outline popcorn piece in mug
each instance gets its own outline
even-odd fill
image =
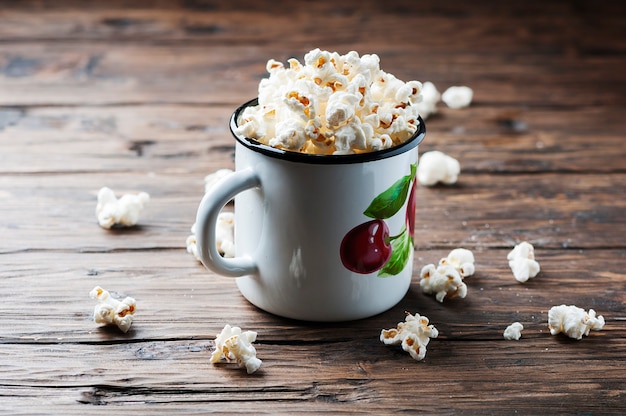
[[[503,334],[503,337],[507,340],[519,340],[521,337],[521,332],[524,328],[522,324],[519,322],[514,322],[506,328]]]
[[[466,86],[452,86],[447,89],[441,96],[442,101],[450,108],[454,109],[458,109],[463,108],[469,106],[472,100],[473,96],[473,90]]]
[[[216,363],[222,360],[229,362],[236,362],[240,368],[245,367],[248,374],[254,373],[260,368],[262,361],[256,357],[256,349],[252,344],[256,339],[257,333],[253,331],[243,331],[237,326],[232,327],[227,324],[217,336],[215,340],[216,348],[210,359],[211,363]]]
[[[136,302],[134,298],[126,297],[121,302],[111,297],[109,292],[96,285],[88,295],[99,302],[95,306],[93,315],[96,323],[109,324],[114,324],[125,333],[129,330],[132,323],[134,314],[136,310]]]
[[[430,151],[425,153],[420,157],[417,172],[418,181],[423,185],[428,186],[432,186],[438,183],[442,183],[447,185],[451,185],[457,182],[458,176],[460,173],[460,163],[454,158],[439,151]]]
[[[522,283],[526,282],[530,278],[535,277],[540,271],[540,264],[535,260],[534,247],[529,243],[525,241],[515,246],[516,247],[508,253],[507,258],[510,267],[514,275],[515,279]]]
[[[270,58],[266,66],[269,76],[259,82],[258,105],[248,107],[242,112],[235,133],[280,149],[316,154],[349,154],[380,150],[402,143],[408,139],[417,131],[419,123],[419,111],[417,106],[421,99],[422,84],[417,81],[404,82],[381,70],[378,55],[359,55],[354,51],[341,55],[337,53],[315,49],[304,55],[304,64],[293,58],[288,61],[289,67]]]
[[[579,340],[584,336],[588,336],[591,330],[600,330],[604,327],[605,323],[603,316],[596,316],[596,312],[591,308],[587,313],[584,309],[571,305],[567,306],[563,304],[559,306],[555,306],[550,309],[548,313],[548,326],[552,335],[563,333],[569,337]]]
[[[98,193],[98,200],[96,210],[96,215],[100,226],[106,229],[109,229],[116,225],[130,227],[137,224],[140,215],[150,198],[148,193],[142,192],[136,195],[130,194],[125,194],[119,199],[116,198],[114,193],[109,187],[102,187]]]
[[[426,347],[429,343],[431,338],[438,338],[438,331],[431,323],[429,326],[429,321],[427,317],[417,314],[413,315],[407,312],[405,321],[398,323],[396,328],[381,330],[380,339],[385,345],[401,345],[403,350],[409,353],[412,358],[419,361],[424,359],[427,351]]]

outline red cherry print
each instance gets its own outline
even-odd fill
[[[376,219],[361,224],[355,227],[346,234],[342,241],[340,248],[340,255],[342,262],[346,268],[354,272],[364,274],[371,273],[382,268],[391,256],[392,250],[389,238],[389,229],[387,225],[383,220]]]

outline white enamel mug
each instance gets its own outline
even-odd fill
[[[219,181],[203,198],[197,211],[196,230],[198,252],[204,265],[220,275],[235,277],[239,290],[248,301],[265,311],[284,317],[309,321],[346,321],[364,318],[383,312],[396,305],[406,294],[412,279],[415,178],[418,156],[418,144],[424,139],[425,127],[421,118],[418,130],[412,138],[400,145],[385,150],[355,155],[313,155],[277,149],[234,134],[238,117],[245,107],[258,103],[254,100],[240,107],[231,118],[230,127],[236,140],[235,159],[235,172]],[[219,212],[233,197],[235,216],[235,258],[222,258],[216,248],[216,223]]]

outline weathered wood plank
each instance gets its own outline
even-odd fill
[[[417,247],[422,248],[451,244],[484,247],[513,244],[521,240],[528,240],[540,247],[584,248],[599,247],[623,247],[625,243],[623,213],[625,208],[622,198],[616,198],[626,187],[625,178],[621,174],[611,175],[558,175],[547,174],[543,175],[519,175],[512,176],[466,175],[454,187],[419,188],[417,196],[418,203],[415,235]]]
[[[147,102],[237,105],[256,95],[259,80],[266,75],[265,64],[271,57],[285,62],[290,57],[302,58],[309,49],[270,45],[263,48],[245,45],[137,45],[121,43],[111,47],[107,44],[52,43],[48,44],[0,44],[0,106],[59,105],[142,104]],[[502,105],[524,104],[535,107],[577,107],[583,105],[625,105],[626,99],[622,94],[625,81],[618,75],[626,63],[626,56],[563,56],[559,57],[523,54],[511,56],[492,53],[483,54],[460,52],[453,54],[429,50],[413,42],[392,45],[358,42],[343,44],[332,41],[311,46],[343,52],[355,50],[361,53],[376,53],[380,55],[382,69],[406,80],[432,81],[442,89],[459,84],[468,85],[475,89],[475,102]],[[420,58],[428,52],[428,59]]]
[[[211,172],[218,161],[223,165],[231,163],[234,146],[233,139],[228,127],[230,115],[236,106],[205,107],[187,106],[157,106],[85,108],[45,108],[22,110],[0,110],[0,173],[40,173],[117,171],[126,172],[147,172],[154,171],[171,173],[192,172]]]
[[[151,342],[135,344],[91,345],[66,344],[38,347],[19,345],[5,346],[15,360],[10,366],[10,378],[5,381],[20,397],[35,386],[58,388],[61,408],[80,408],[78,404],[119,406],[124,405],[152,406],[179,403],[185,408],[197,409],[210,404],[214,410],[229,409],[235,403],[255,407],[255,413],[287,412],[291,409],[323,409],[380,411],[393,409],[420,410],[438,414],[462,411],[498,412],[504,410],[538,411],[562,404],[563,400],[576,400],[579,411],[624,410],[624,403],[620,398],[626,391],[622,381],[624,366],[619,353],[625,347],[615,342],[589,339],[579,343],[570,342],[525,340],[515,343],[502,340],[502,347],[495,350],[483,342],[459,343],[435,340],[431,342],[427,360],[414,363],[403,351],[383,346],[377,339],[365,340],[349,340],[328,345],[310,345],[306,347],[265,344],[258,345],[258,352],[265,360],[261,371],[251,377],[229,365],[211,366],[208,362],[210,344],[203,342]],[[407,371],[415,375],[414,384],[408,388],[406,381]],[[516,377],[503,377],[503,372],[509,375],[512,368]]]
[[[33,250],[95,251],[169,249],[184,248],[185,240],[195,219],[197,207],[204,193],[203,174],[189,175],[153,170],[140,174],[117,173],[0,176],[0,185],[3,216],[0,225],[4,237],[0,242],[0,253]],[[561,174],[501,175],[485,175],[466,174],[455,187],[417,188],[416,246],[420,249],[461,246],[486,248],[491,247],[511,247],[517,242],[525,239],[542,248],[624,248],[624,224],[622,220],[626,201],[617,197],[626,187],[626,174],[582,175],[569,175],[565,182]],[[107,230],[98,227],[95,214],[96,195],[101,186],[108,186],[119,194],[145,191],[151,195],[151,200],[144,210],[138,228]]]
[[[0,223],[3,237],[0,244],[0,252],[46,249],[80,251],[102,251],[162,248],[184,248],[186,238],[195,219],[197,207],[204,193],[203,173],[194,177],[169,173],[148,171],[141,175],[129,176],[126,172],[100,175],[75,174],[65,175],[0,177],[0,183],[3,217]],[[98,226],[95,210],[98,190],[103,186],[108,186],[120,196],[126,193],[148,192],[151,196],[151,200],[144,209],[137,228],[105,230]]]
[[[459,160],[462,166],[462,172],[490,172],[494,173],[527,172],[624,172],[623,133],[625,126],[623,109],[608,109],[593,106],[576,109],[531,109],[525,108],[472,106],[461,111],[442,108],[439,112],[426,120],[427,133],[426,138],[420,146],[420,153],[432,150],[440,150],[450,154]]]
[[[626,2],[478,2],[469,6],[461,2],[361,1],[296,3],[286,1],[233,3],[205,0],[83,2],[75,0],[7,0],[0,8],[0,342],[2,348],[0,396],[4,414],[108,414],[115,410],[155,413],[351,414],[355,413],[494,414],[626,414],[626,342],[625,207],[624,129],[626,46]],[[443,108],[427,121],[428,135],[420,151],[439,149],[459,159],[463,170],[457,186],[419,189],[414,280],[406,297],[393,309],[371,318],[349,323],[317,324],[286,320],[257,310],[240,296],[233,280],[210,273],[185,251],[184,243],[203,192],[203,175],[233,164],[228,118],[236,106],[254,96],[268,58],[300,57],[312,47],[380,54],[382,67],[403,79],[431,80],[441,89],[463,83],[476,91],[472,107],[460,111]],[[477,272],[466,280],[469,296],[440,303],[419,289],[419,270],[461,245],[474,250]],[[105,184],[120,193],[148,190],[152,197],[138,228],[127,230],[102,231],[95,219],[96,191]],[[264,367],[251,377],[230,365],[211,366],[208,362],[215,334],[227,323],[258,332],[257,350]],[[403,319],[405,311],[424,313],[440,331],[423,362],[415,362],[399,348],[385,347],[378,339],[379,332]],[[129,334],[98,326],[91,319],[93,304],[87,293],[97,284],[137,299],[139,311]],[[606,327],[580,341],[548,335],[548,308],[563,303],[594,309],[606,318]],[[524,285],[515,281],[505,259],[509,249],[520,240],[532,241],[543,271]],[[514,320],[525,324],[521,341],[503,340],[502,330]]]
[[[440,303],[432,296],[424,294],[419,286],[419,269],[446,256],[449,250],[417,250],[414,262],[414,282],[409,292],[400,304],[384,314],[356,322],[329,324],[308,324],[284,319],[256,310],[238,292],[234,280],[216,275],[203,267],[189,254],[181,250],[96,253],[37,252],[36,256],[31,252],[0,255],[3,266],[0,272],[0,315],[3,320],[0,343],[52,344],[57,343],[134,343],[141,340],[210,340],[227,323],[258,331],[260,342],[302,345],[331,343],[349,339],[377,339],[380,329],[392,327],[404,318],[404,310],[427,315],[440,331],[440,339],[457,340],[500,340],[505,327],[516,320],[525,324],[524,339],[548,339],[547,314],[550,307],[564,303],[597,310],[607,321],[606,329],[592,336],[604,339],[626,339],[626,281],[623,266],[625,250],[536,250],[536,256],[542,267],[541,275],[523,285],[514,279],[506,259],[507,250],[475,250],[477,274],[467,278],[468,296],[464,299],[450,299]],[[87,295],[95,285],[101,285],[118,297],[133,296],[138,302],[136,319],[129,333],[123,334],[115,329],[101,328],[90,319],[94,303]]]
[[[228,127],[229,117],[237,105],[200,106],[170,105],[149,105],[145,106],[81,107],[53,107],[0,110],[0,173],[48,173],[126,171],[210,172],[221,164],[231,166],[234,142]],[[624,113],[620,108],[583,107],[576,109],[523,109],[515,106],[495,107],[475,106],[461,110],[448,110],[441,102],[439,113],[426,120],[427,136],[420,148],[422,152],[439,149],[461,160],[463,172],[624,172],[623,161],[626,157],[626,149],[623,145]]]
[[[478,52],[510,53],[512,44],[519,52],[567,52],[578,49],[587,53],[625,52],[626,46],[621,18],[626,14],[625,6],[619,2],[570,3],[566,2],[547,4],[541,1],[528,1],[521,4],[504,4],[494,1],[473,5],[471,12],[467,12],[454,3],[445,4],[435,1],[382,3],[375,1],[344,1],[339,8],[334,2],[320,2],[301,4],[278,1],[233,5],[212,1],[133,2],[132,7],[122,0],[85,5],[80,2],[70,2],[4,1],[0,24],[0,34],[5,42],[33,41],[38,42],[87,40],[92,41],[166,41],[238,43],[266,43],[268,39],[280,39],[282,44],[312,44],[318,41],[321,27],[324,34],[338,43],[351,43],[367,34],[369,41],[383,41],[394,44],[412,39],[417,27],[420,41],[433,47],[456,53],[470,48]],[[292,24],[294,14],[299,19],[296,29]],[[502,26],[502,20],[510,21],[510,26]],[[472,20],[481,24],[462,24]],[[606,43],[607,37],[612,38],[611,46]],[[586,31],[577,30],[582,24]]]

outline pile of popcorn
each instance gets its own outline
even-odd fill
[[[418,105],[421,100],[422,84],[418,81],[404,82],[380,69],[378,56],[374,54],[360,56],[355,50],[343,55],[314,48],[304,56],[304,65],[294,58],[288,60],[288,67],[271,58],[266,65],[269,76],[260,82],[258,90],[258,106],[248,106],[241,114],[235,133],[276,148],[312,154],[351,154],[385,149],[406,141],[419,129]]]

